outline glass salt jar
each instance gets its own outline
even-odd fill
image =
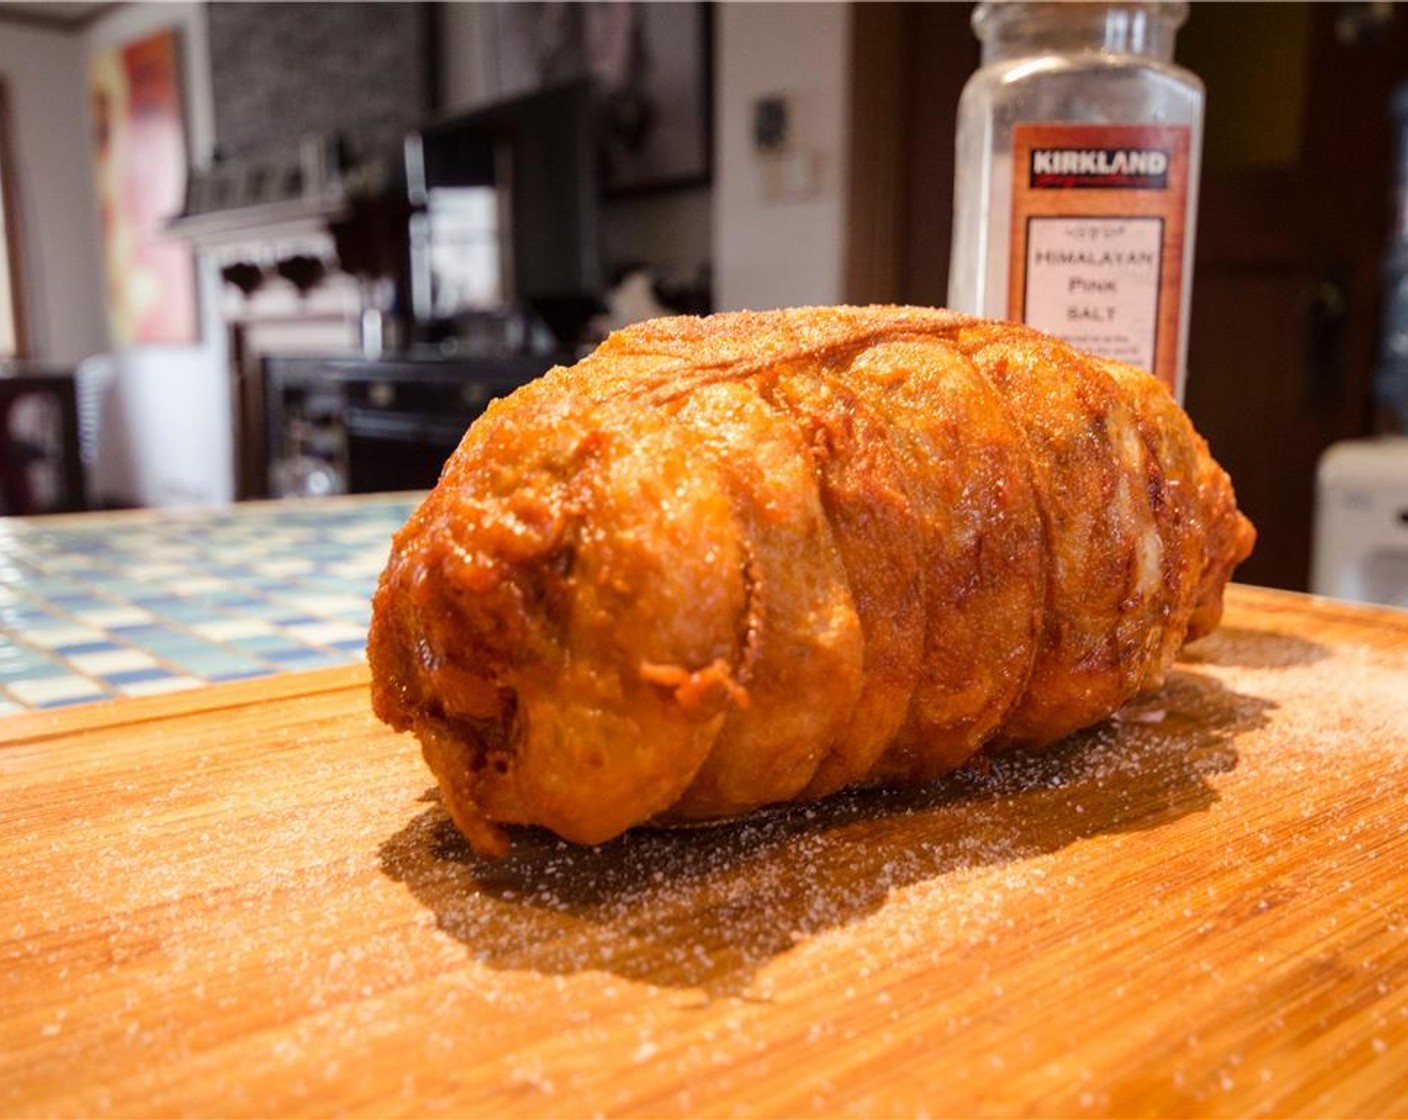
[[[957,310],[1029,323],[1084,349],[1149,369],[1183,399],[1204,95],[1200,80],[1172,62],[1175,34],[1187,15],[1186,3],[1032,3],[999,0],[977,4],[971,22],[982,44],[981,66],[963,90],[958,114],[954,226],[948,304]]]

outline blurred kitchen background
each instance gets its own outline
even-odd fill
[[[611,327],[656,313],[874,301],[943,304],[947,288],[957,95],[979,61],[967,3],[218,4],[184,3],[0,3],[0,328],[1,512],[222,503],[253,498],[427,487],[471,418],[495,395],[580,352]],[[1207,84],[1207,109],[1186,404],[1262,534],[1239,579],[1287,588],[1309,587],[1320,489],[1384,541],[1379,579],[1408,582],[1408,458],[1392,438],[1362,445],[1325,477],[1326,448],[1401,430],[1408,393],[1408,300],[1398,308],[1399,237],[1407,234],[1395,92],[1408,77],[1408,10],[1392,4],[1193,4],[1175,55]]]

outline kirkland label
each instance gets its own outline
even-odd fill
[[[1153,371],[1173,389],[1176,382],[1177,341],[1187,189],[1187,128],[1064,124],[1020,124],[1015,126],[1009,315],[1087,350]]]
[[[1031,153],[1029,184],[1032,189],[1067,189],[1074,188],[1163,190],[1167,188],[1170,153],[1163,149],[1089,148],[1038,148]]]

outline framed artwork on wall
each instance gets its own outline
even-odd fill
[[[707,184],[712,173],[712,57],[711,12],[707,3],[672,3],[622,2],[587,4],[548,1],[494,5],[498,94],[508,96],[589,76],[597,89],[597,141],[602,189],[610,196]]]
[[[167,28],[148,37],[95,54],[90,65],[89,86],[94,132],[95,164],[103,246],[105,290],[111,342],[117,346],[194,343],[197,339],[195,279],[191,250],[185,243],[163,236],[164,223],[183,209],[188,165],[178,32]]]

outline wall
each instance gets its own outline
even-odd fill
[[[601,213],[603,250],[608,273],[618,266],[643,261],[652,265],[658,278],[671,286],[690,286],[709,265],[713,250],[714,205],[712,188],[706,185],[603,199]],[[442,110],[447,115],[490,102],[512,92],[512,83],[494,46],[499,31],[495,4],[452,2],[437,6]]]
[[[219,312],[220,283],[207,262],[198,271],[200,341],[192,346],[132,347],[112,352],[104,364],[113,385],[105,400],[104,439],[95,481],[99,490],[117,498],[147,505],[213,504],[232,500],[234,492],[231,403],[225,331]],[[208,161],[214,142],[214,115],[206,16],[203,4],[186,2],[121,6],[85,30],[79,39],[83,59],[76,81],[80,90],[85,89],[88,60],[98,52],[175,25],[181,33],[189,151],[193,164]],[[92,162],[85,162],[83,181],[89,185],[89,210],[94,213]],[[92,122],[85,120],[81,135],[89,136]],[[93,283],[101,274],[95,262]]]
[[[723,3],[715,8],[715,158],[713,190],[641,205],[642,214],[622,208],[606,216],[607,252],[659,260],[671,274],[685,273],[702,254],[712,255],[715,303],[720,309],[839,302],[844,296],[850,6],[842,3]],[[486,5],[450,4],[442,8],[441,61],[447,108],[463,108],[492,96],[498,79],[492,55],[484,46],[492,24]],[[752,110],[756,98],[782,92],[794,111],[791,163],[784,165],[756,156],[752,144]]]
[[[607,200],[602,207],[602,233],[603,251],[609,268],[641,260],[649,262],[660,279],[671,284],[687,284],[695,280],[712,255],[711,235],[713,220],[712,192],[707,186]]]
[[[77,36],[0,21],[0,75],[8,86],[24,270],[23,285],[33,357],[48,364],[71,365],[105,347],[106,334],[102,302],[98,223],[89,150],[82,45]]]
[[[0,71],[9,86],[21,215],[27,307],[34,357],[43,362],[83,368],[82,376],[102,386],[99,460],[90,474],[90,489],[109,500],[155,505],[227,502],[233,495],[231,419],[223,326],[218,316],[216,279],[208,270],[200,276],[201,343],[194,346],[110,350],[103,297],[101,245],[91,149],[92,122],[87,99],[88,65],[93,53],[173,24],[182,30],[188,128],[193,159],[207,158],[214,140],[208,45],[202,4],[121,5],[77,35],[0,21]]]
[[[500,86],[497,63],[492,47],[494,20],[490,4],[450,2],[438,6],[439,59],[443,108],[448,112],[464,110],[494,99]]]
[[[721,309],[760,309],[789,305],[837,303],[844,299],[844,266],[849,78],[850,5],[835,3],[727,3],[717,8],[716,39],[714,250],[716,305]],[[753,104],[759,97],[784,93],[792,110],[792,139],[787,161],[756,155],[752,143]]]

